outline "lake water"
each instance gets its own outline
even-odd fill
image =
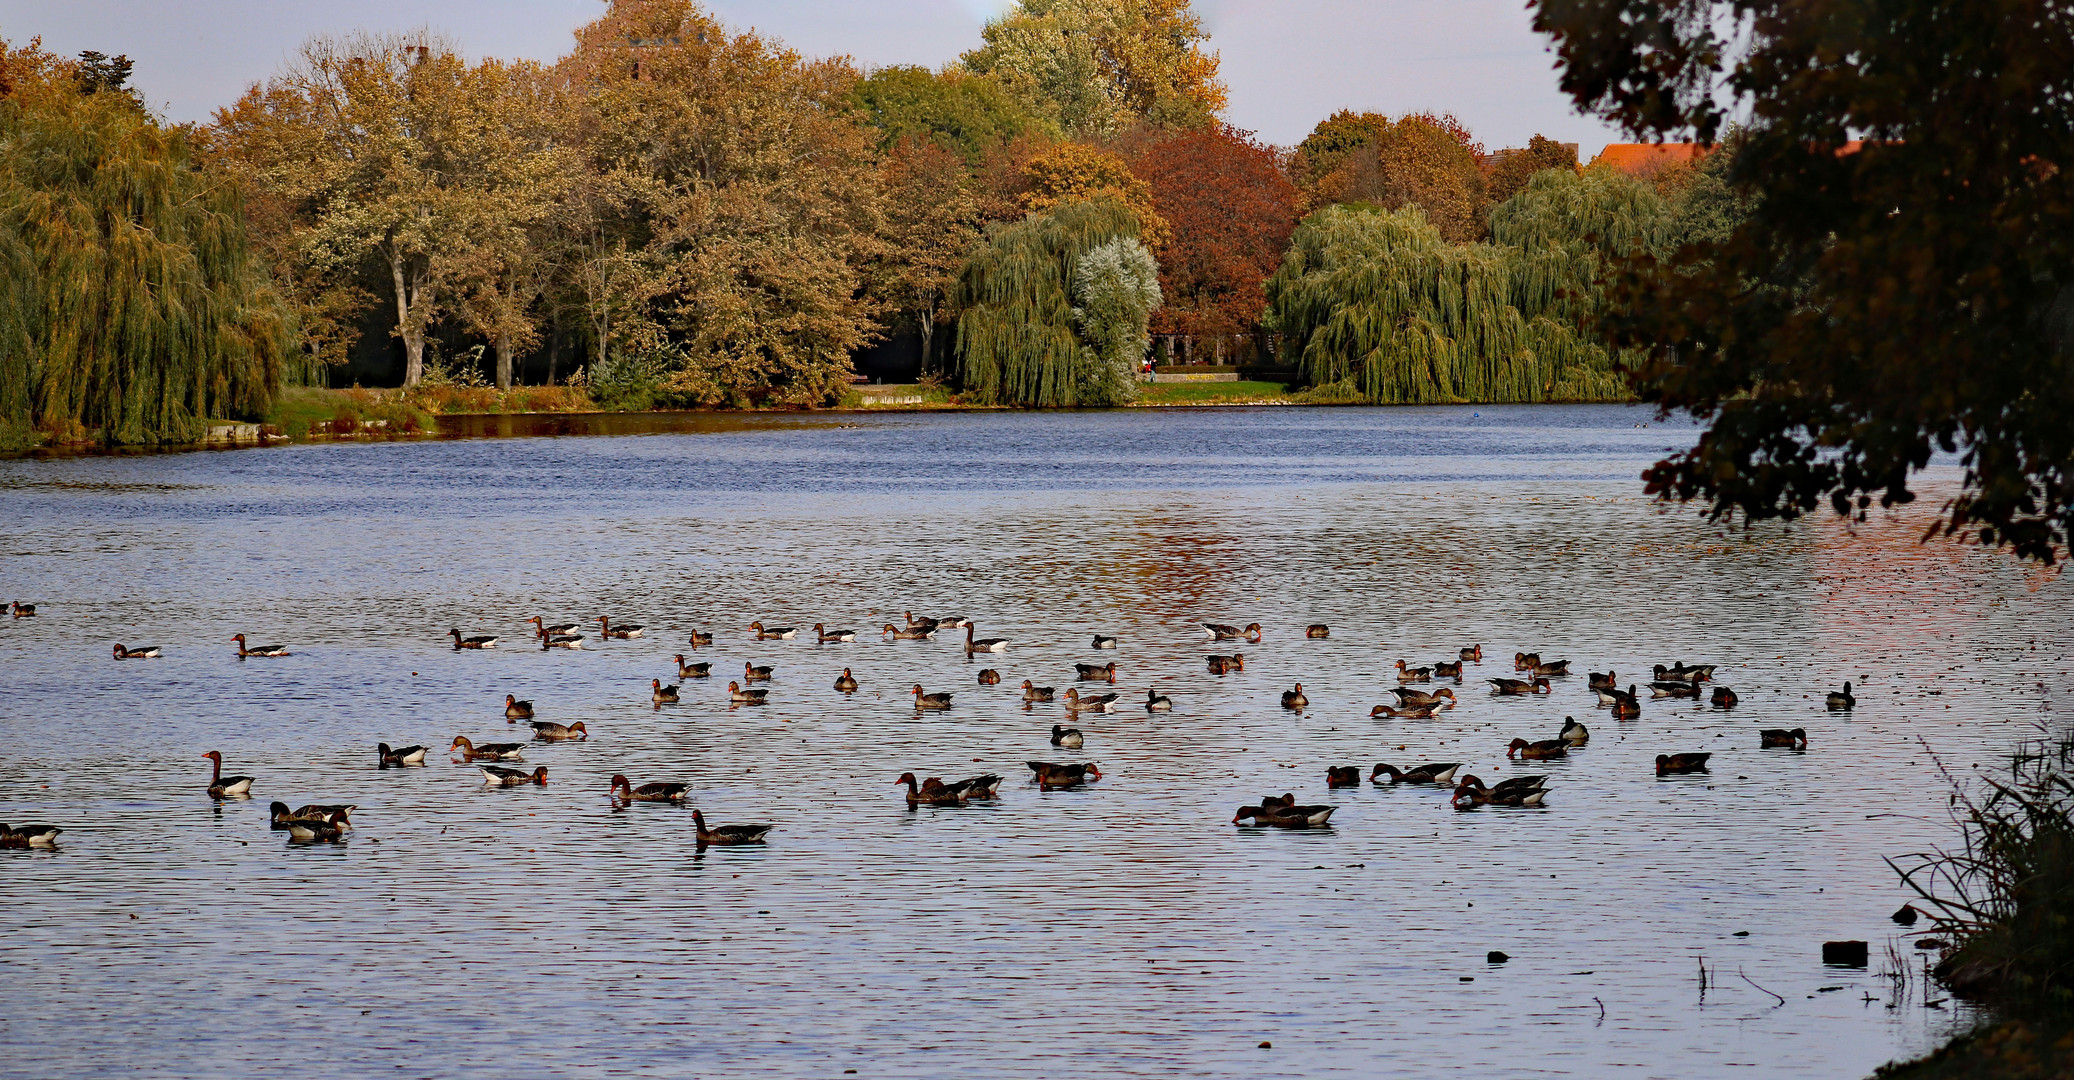
[[[0,462],[8,529],[0,587],[41,613],[0,624],[0,820],[62,825],[59,851],[1,853],[4,1076],[297,1076],[1279,1077],[1284,1076],[1849,1077],[1928,1048],[1971,1017],[1913,981],[1881,978],[1890,942],[1913,971],[1923,962],[1886,916],[1908,898],[1883,860],[1951,839],[1938,767],[1982,768],[2070,707],[2068,585],[2001,555],[1917,540],[1925,515],[1728,530],[1644,499],[1636,473],[1692,431],[1619,406],[722,418],[649,434],[297,446],[259,451]],[[1549,773],[1547,808],[1456,813],[1433,788],[1325,790],[1325,766],[1460,760],[1483,779]],[[454,738],[520,739],[500,713],[506,692],[592,737],[528,750],[548,786],[492,791],[442,751]],[[1595,708],[1583,671],[1711,661],[1742,707],[1652,701],[1625,723]],[[1457,708],[1426,721],[1369,719],[1402,658],[1424,665],[1481,641]],[[608,802],[613,773],[687,781],[710,820],[775,822],[768,846],[694,851],[690,809]],[[1017,684],[1071,685],[1074,663],[1114,659],[1123,708],[1082,717],[1084,752],[1047,745],[1061,705],[1021,706]],[[905,613],[970,616],[1011,651],[970,663],[953,640],[885,642],[869,631]],[[358,803],[346,843],[297,846],[266,823],[271,801]],[[1004,774],[998,805],[909,811],[893,777]],[[528,647],[523,617],[645,623],[646,636],[569,653]],[[1326,831],[1234,829],[1233,808],[1283,790],[1340,808]],[[694,628],[714,630],[713,678],[658,711],[647,693]],[[1548,697],[1495,698],[1481,691],[1523,649],[1574,661]],[[1199,621],[1264,624],[1242,674],[1210,676]],[[1595,732],[1566,762],[1507,763],[1508,740],[1551,738],[1567,714]],[[1027,759],[1100,761],[1099,784],[1045,794],[1028,783]],[[777,666],[768,707],[729,709],[724,683],[747,662]],[[864,629],[856,644],[752,640],[756,621]],[[249,802],[207,797],[209,749],[257,780]],[[1822,940],[1871,940],[1870,970],[1823,968]],[[428,768],[376,770],[376,741],[434,747]],[[1711,774],[1657,779],[1656,753],[1712,750]],[[1758,726],[1808,728],[1806,753],[1757,749]],[[229,638],[239,631],[294,655],[239,661]],[[950,712],[916,715],[913,684],[956,694]],[[495,651],[455,652],[447,630],[504,636]],[[1827,713],[1821,692],[1853,679],[1858,709]],[[164,647],[161,660],[114,662],[115,642]],[[1137,707],[1148,686],[1173,696],[1171,715]],[[1277,702],[1299,680],[1312,702],[1300,717]],[[853,698],[830,688],[845,665],[864,685]]]

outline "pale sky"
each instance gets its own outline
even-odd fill
[[[1279,145],[1293,145],[1334,109],[1454,112],[1490,149],[1523,145],[1533,133],[1579,143],[1584,158],[1623,136],[1593,119],[1578,116],[1556,88],[1552,55],[1531,28],[1523,0],[1198,0],[1230,90],[1229,121]],[[310,35],[431,28],[454,40],[467,55],[553,59],[569,50],[572,30],[605,10],[598,0],[0,0],[0,37],[18,44],[40,34],[46,49],[69,56],[87,48],[135,60],[132,83],[170,121],[202,121],[274,70]],[[755,28],[813,56],[847,54],[864,67],[914,63],[937,68],[978,44],[982,21],[1005,5],[990,0],[712,0],[708,8],[736,29]]]

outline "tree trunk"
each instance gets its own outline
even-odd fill
[[[920,372],[925,375],[930,372],[933,357],[931,348],[932,342],[935,305],[931,303],[924,305],[919,312],[918,326],[921,343],[921,357]]]
[[[500,333],[494,343],[496,358],[496,385],[500,391],[507,391],[511,388],[513,369],[513,349],[510,335]]]
[[[420,310],[422,285],[409,281],[405,268],[406,257],[399,253],[392,253],[390,258],[399,320],[399,332],[404,344],[406,365],[404,385],[410,387],[418,385],[423,378],[423,360],[425,340],[424,323]]]

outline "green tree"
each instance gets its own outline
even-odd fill
[[[1339,393],[1384,403],[1584,401],[1620,400],[1627,395],[1619,363],[1586,329],[1601,308],[1599,282],[1607,260],[1666,248],[1671,232],[1671,213],[1650,187],[1602,169],[1583,174],[1546,169],[1492,215],[1492,243],[1452,244],[1414,206],[1393,212],[1340,204],[1315,212],[1298,227],[1282,267],[1268,283],[1268,326],[1282,333],[1306,383],[1339,387]]]
[[[69,440],[91,435],[111,444],[194,441],[208,418],[255,417],[268,410],[285,377],[292,323],[249,250],[237,187],[205,172],[186,131],[162,128],[126,94],[81,75],[90,69],[0,42],[5,91],[0,100],[0,254],[0,443],[21,447],[49,434]]]
[[[1138,122],[1181,128],[1208,123],[1226,106],[1226,90],[1218,76],[1218,56],[1201,48],[1208,36],[1186,0],[1021,0],[1013,10],[988,23],[983,32],[986,45],[962,57],[967,70],[995,78],[1037,115],[1070,139],[1100,139]]]
[[[1611,332],[1651,355],[1636,384],[1647,399],[1706,421],[1696,447],[1660,462],[1645,477],[1659,497],[1704,500],[1715,517],[1792,518],[1826,505],[1844,514],[1913,501],[1911,477],[1939,451],[1961,455],[1964,487],[1942,510],[1940,529],[2048,562],[2063,554],[2074,519],[2074,192],[2074,9],[2033,0],[1963,6],[1944,0],[1538,0],[1535,23],[1557,46],[1563,87],[1579,105],[1641,137],[1714,141],[1736,114],[1749,118],[1724,166],[1726,186],[1746,198],[1747,214],[1726,233],[1701,228],[1673,260],[1635,264],[1622,276]]]
[[[859,82],[850,96],[879,133],[879,146],[887,150],[912,138],[935,139],[956,150],[968,164],[976,164],[990,151],[1032,129],[1037,121],[998,81],[954,69],[935,74],[919,66],[895,66],[877,70]]]
[[[1129,207],[1108,197],[1062,205],[1047,213],[1033,213],[1021,221],[992,224],[961,274],[955,299],[962,312],[956,334],[964,384],[974,399],[983,403],[1052,406],[1113,403],[1116,397],[1114,362],[1130,342],[1116,315],[1129,300],[1142,265],[1124,249],[1110,249],[1114,271],[1080,279],[1075,276],[1083,257],[1119,239],[1136,239],[1140,225]],[[1093,326],[1100,339],[1084,337],[1083,320]]]

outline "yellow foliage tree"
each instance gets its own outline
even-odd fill
[[[1152,185],[1134,175],[1122,157],[1079,143],[1062,143],[1030,160],[1024,170],[1031,187],[1021,198],[1025,209],[1036,214],[1070,203],[1110,197],[1130,210],[1140,224],[1140,242],[1157,254],[1171,237],[1171,225],[1154,211]]]
[[[1013,10],[990,22],[983,32],[986,45],[962,57],[966,69],[993,77],[1069,138],[1104,138],[1136,122],[1185,128],[1209,123],[1226,106],[1227,92],[1219,77],[1219,57],[1201,47],[1209,37],[1187,0],[1021,0]]]

